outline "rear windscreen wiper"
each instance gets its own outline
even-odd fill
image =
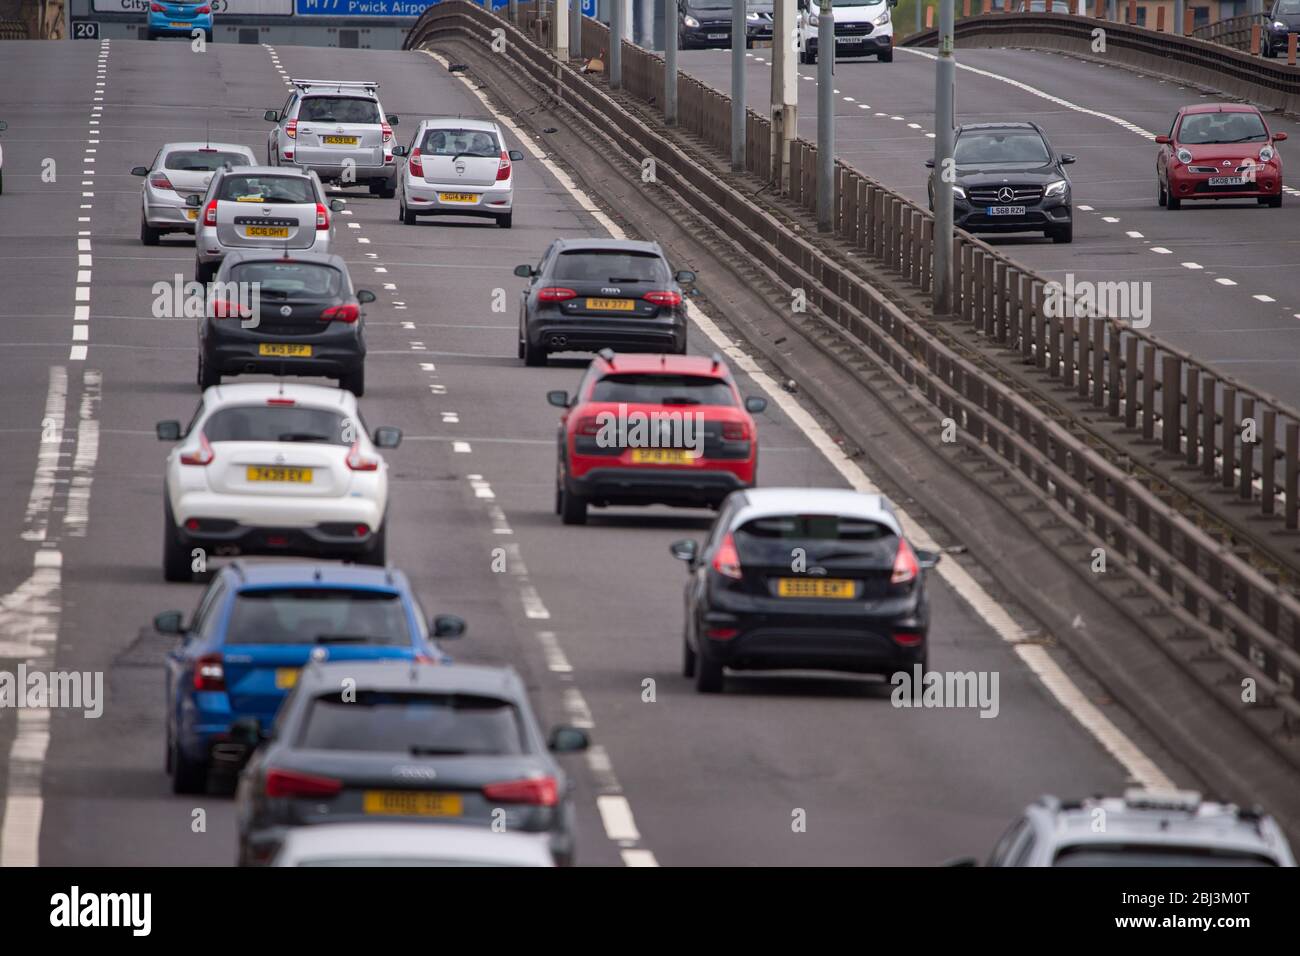
[[[640,283],[648,280],[634,277],[609,277],[607,281],[615,283]]]
[[[688,396],[666,396],[661,399],[661,403],[667,405],[698,405],[702,404],[700,399]]]
[[[428,747],[413,745],[409,749],[410,754],[414,756],[437,756],[464,755],[469,752],[462,748],[450,748]]]
[[[330,442],[329,436],[315,433],[297,432],[281,433],[276,440],[283,442]]]

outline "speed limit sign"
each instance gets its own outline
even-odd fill
[[[95,21],[74,18],[72,21],[72,39],[99,39],[100,36],[99,23]]]

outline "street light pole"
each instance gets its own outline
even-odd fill
[[[743,0],[732,0],[731,87],[731,171],[738,172],[744,171],[745,127],[745,64],[747,3]]]
[[[610,48],[608,52],[609,58],[609,87],[613,90],[621,89],[622,84],[622,69],[621,44],[625,33],[624,22],[624,12],[625,0],[613,0],[610,9]]]
[[[672,126],[677,124],[678,56],[678,0],[664,0],[664,31],[665,53],[664,94],[664,112],[666,125]]]
[[[934,203],[934,219],[933,312],[937,315],[949,315],[952,311],[952,283],[953,207],[952,180],[955,176],[955,167],[952,162],[955,124],[953,97],[954,92],[955,64],[953,56],[954,0],[940,0],[939,15],[939,54],[936,66],[935,151],[932,175]]]
[[[820,0],[818,39],[818,119],[817,126],[818,148],[817,201],[818,227],[820,231],[832,231],[835,223],[834,140],[833,68],[835,56],[834,19],[832,0]]]

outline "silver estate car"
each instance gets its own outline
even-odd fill
[[[344,204],[340,199],[328,200],[316,172],[263,166],[223,168],[215,172],[204,197],[190,196],[186,205],[197,209],[195,280],[201,282],[210,281],[227,252],[236,249],[261,249],[329,253],[333,227],[331,212],[342,210]]]
[[[189,196],[203,196],[215,171],[228,164],[232,167],[255,166],[256,159],[251,148],[239,145],[193,142],[165,144],[159,151],[149,166],[136,166],[131,171],[132,175],[146,177],[142,187],[141,242],[146,245],[157,245],[164,234],[176,232],[194,234],[198,210],[186,204]]]
[[[499,127],[493,121],[456,118],[437,118],[421,121],[409,146],[395,147],[394,154],[407,157],[398,174],[399,220],[412,226],[420,215],[453,215],[492,218],[501,228],[511,228],[513,201],[513,162],[524,159],[521,150],[507,150]]]
[[[277,124],[267,137],[267,160],[269,165],[298,167],[313,170],[322,180],[343,185],[367,185],[371,193],[387,198],[394,196],[397,167],[393,149],[395,141],[392,127],[398,124],[398,116],[384,114],[377,94],[378,84],[373,82],[327,81],[292,79],[293,89],[281,110],[266,110],[265,120]]]

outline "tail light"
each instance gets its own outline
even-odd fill
[[[681,294],[673,291],[651,291],[644,294],[642,298],[647,301],[660,306],[675,307],[681,304],[682,300]]]
[[[354,471],[377,471],[379,467],[379,459],[368,457],[363,454],[360,447],[360,442],[354,442],[346,458],[347,467]]]
[[[919,573],[919,564],[910,545],[905,538],[901,538],[894,562],[891,577],[891,584],[896,585],[909,583],[915,580]]]
[[[383,143],[390,143],[393,138],[393,131],[391,127],[386,121],[381,124],[382,132],[382,139]]]
[[[198,450],[180,455],[180,463],[184,465],[192,465],[207,466],[214,458],[214,453],[205,433],[200,432],[199,439],[200,443]]]
[[[734,627],[714,627],[706,629],[706,635],[709,639],[718,640],[727,640],[734,639],[739,633],[739,629]]]
[[[722,437],[726,440],[736,441],[747,440],[751,437],[748,424],[744,422],[724,422],[722,426]]]
[[[558,787],[554,777],[542,777],[487,784],[483,789],[484,796],[490,800],[505,803],[519,803],[543,806],[555,806],[558,802]]]
[[[205,226],[217,226],[217,202],[215,199],[210,201],[204,209],[203,222]]]
[[[298,123],[296,119],[291,119],[286,122],[285,129],[285,134],[290,138],[296,139],[297,127]]]
[[[347,303],[341,305],[333,306],[323,310],[320,317],[324,321],[337,321],[349,323],[356,322],[360,314],[359,304]]]
[[[328,230],[329,226],[329,220],[328,211],[322,203],[316,203],[316,227],[318,231],[324,230]]]
[[[538,300],[544,302],[560,302],[575,298],[577,294],[574,290],[561,287],[547,287],[539,290],[538,295]]]
[[[198,14],[207,14],[211,13],[211,7],[208,5],[201,5],[195,12]]]
[[[739,580],[742,576],[740,559],[734,541],[733,535],[729,532],[724,538],[715,555],[712,564],[713,569],[724,576],[734,579]]]
[[[920,645],[924,640],[924,634],[918,631],[905,629],[903,630],[895,630],[892,634],[892,640],[901,647],[915,647]]]
[[[596,416],[586,416],[578,420],[575,429],[575,434],[590,437],[598,435],[600,431],[600,426]]]
[[[336,779],[287,770],[273,769],[267,772],[265,780],[265,796],[270,797],[323,797],[337,795],[342,789],[342,782]]]
[[[213,653],[202,656],[195,661],[193,676],[193,689],[200,691],[222,691],[226,689],[223,664],[221,655]]]
[[[161,13],[166,12],[165,8],[162,4],[158,3],[151,3],[150,10],[153,12]]]
[[[507,151],[502,150],[496,177],[496,182],[504,181],[510,178],[511,174],[511,162]]]
[[[424,174],[420,152],[417,147],[410,154],[408,158],[408,174],[423,178]]]
[[[156,173],[150,177],[149,182],[153,187],[160,189],[173,189],[174,187],[165,173]]]
[[[273,407],[292,407],[296,406],[296,399],[288,397],[275,396],[267,399],[266,404]]]
[[[210,304],[211,312],[214,318],[245,318],[244,313],[249,310],[237,301],[227,300],[215,300]]]

